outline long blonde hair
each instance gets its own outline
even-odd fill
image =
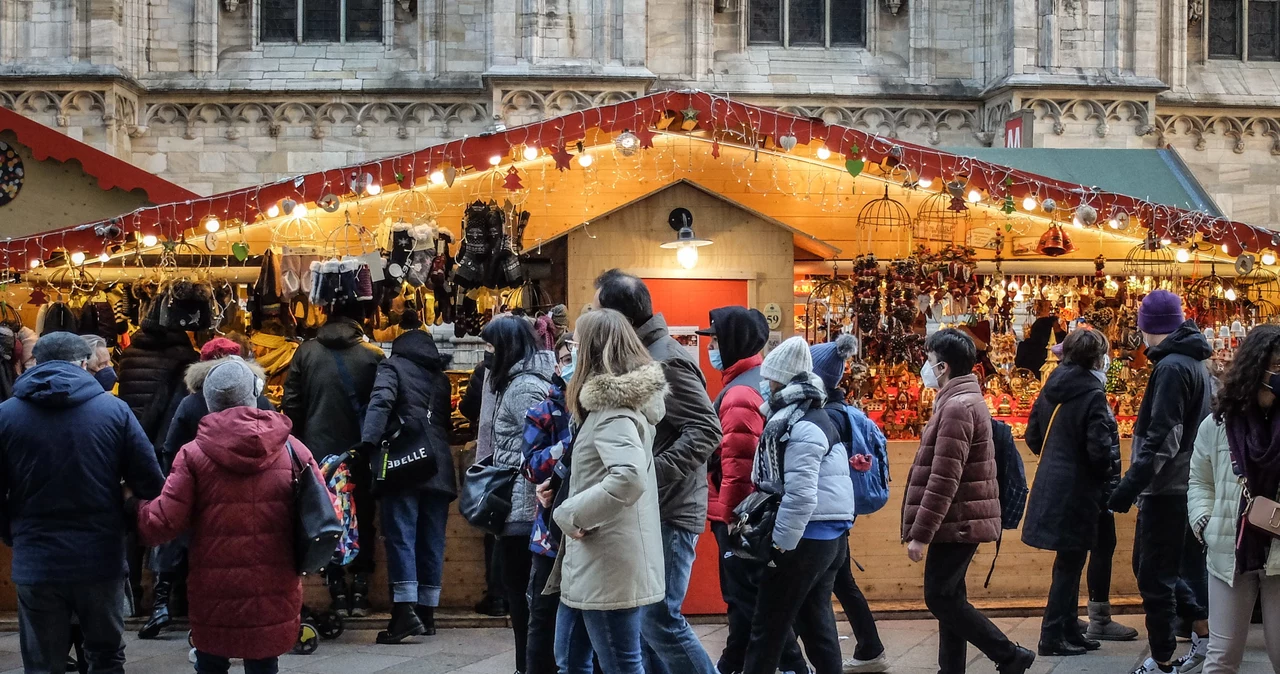
[[[577,364],[575,373],[566,392],[566,402],[576,421],[581,422],[586,415],[579,400],[583,386],[590,380],[601,375],[623,375],[652,362],[651,357],[628,320],[620,313],[611,309],[598,309],[582,315],[578,320],[575,334],[578,340]]]

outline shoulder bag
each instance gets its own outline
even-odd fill
[[[1243,470],[1237,470],[1245,502],[1243,517],[1244,522],[1255,530],[1273,538],[1280,538],[1280,503],[1270,498],[1253,495],[1249,487],[1247,478]],[[1240,529],[1240,539],[1242,539],[1245,529],[1242,525]]]
[[[294,546],[297,572],[302,575],[319,571],[327,565],[333,557],[343,532],[341,521],[335,511],[328,487],[314,471],[300,461],[289,442],[285,443],[292,465],[292,486],[294,506]]]
[[[470,466],[464,475],[459,496],[459,509],[464,518],[473,526],[493,535],[501,535],[512,508],[512,493],[518,474],[517,469],[503,466],[494,466],[492,456]]]
[[[434,478],[439,469],[434,455],[427,446],[428,439],[425,432],[421,432],[421,424],[416,420],[405,421],[402,417],[398,417],[399,427],[392,433],[384,438],[376,450],[372,466],[375,491],[379,493],[417,486]]]

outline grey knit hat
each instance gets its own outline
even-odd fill
[[[212,413],[239,406],[256,407],[258,394],[257,378],[254,372],[238,357],[226,357],[224,363],[219,364],[210,371],[204,380],[202,391],[209,410]]]
[[[802,337],[796,336],[783,342],[768,353],[761,366],[760,374],[764,378],[782,384],[787,384],[798,375],[804,373],[811,373],[813,369],[813,362],[809,346]]]

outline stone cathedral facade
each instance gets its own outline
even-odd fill
[[[1007,120],[1023,119],[1028,133],[1022,144],[1043,147],[1175,148],[1228,216],[1255,224],[1280,227],[1280,0],[0,0],[0,103],[204,195],[419,148],[441,139],[473,135],[667,88],[702,89],[915,142],[950,148],[1004,145]]]

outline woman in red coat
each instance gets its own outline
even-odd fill
[[[255,409],[262,383],[240,359],[231,358],[208,373],[202,390],[211,413],[200,422],[196,440],[181,447],[160,498],[139,504],[139,533],[147,545],[158,545],[190,529],[189,613],[198,674],[222,674],[228,671],[230,658],[245,659],[245,674],[277,674],[277,657],[291,650],[299,634],[302,591],[293,553],[292,481],[293,465],[286,442],[304,465],[319,472],[310,452],[290,433],[292,424],[284,414]]]

